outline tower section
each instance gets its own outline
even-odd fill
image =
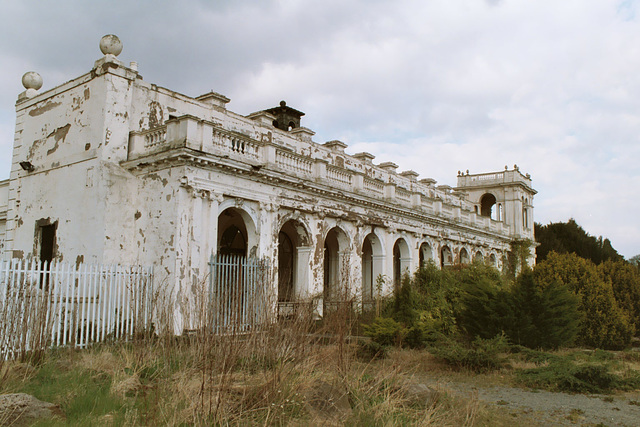
[[[500,221],[509,226],[511,237],[515,240],[534,239],[533,198],[537,192],[533,187],[530,175],[521,173],[516,164],[511,171],[507,167],[501,172],[484,173],[480,174],[458,173],[456,190],[465,193],[469,202],[473,204],[476,215],[490,217],[494,220]]]

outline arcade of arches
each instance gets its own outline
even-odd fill
[[[419,237],[408,233],[400,235],[382,229],[369,227],[369,231],[361,233],[351,224],[318,221],[314,224],[306,218],[286,218],[273,225],[277,232],[277,243],[259,241],[254,220],[249,213],[240,208],[233,207],[222,210],[218,217],[217,242],[218,253],[248,256],[253,246],[273,244],[275,292],[280,313],[292,312],[297,302],[314,298],[322,299],[325,311],[333,304],[357,295],[365,309],[371,308],[372,302],[379,293],[385,294],[400,284],[404,274],[432,262],[442,268],[472,262],[485,262],[496,267],[503,254],[499,251],[453,241],[440,241],[435,238]],[[314,226],[323,226],[327,233],[311,234]]]

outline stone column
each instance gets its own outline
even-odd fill
[[[300,246],[296,248],[297,253],[296,270],[296,280],[294,292],[296,299],[305,300],[310,296],[310,279],[311,275],[310,260],[313,248],[312,246]]]

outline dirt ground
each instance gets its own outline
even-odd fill
[[[539,390],[527,390],[519,388],[497,385],[485,385],[457,380],[455,381],[440,381],[432,386],[457,395],[468,396],[476,396],[483,403],[494,406],[509,413],[514,418],[514,425],[557,426],[640,426],[640,391],[607,395],[597,394],[586,395],[550,392]]]

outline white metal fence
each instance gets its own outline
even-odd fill
[[[151,326],[151,300],[153,292],[153,271],[151,267],[129,266],[117,266],[40,262],[36,260],[14,260],[0,262],[0,356],[10,358],[22,355],[29,351],[54,346],[66,346],[85,347],[88,343],[114,339],[124,339],[143,332]]]
[[[212,326],[215,333],[232,333],[249,331],[265,323],[269,307],[267,295],[267,282],[269,275],[268,261],[235,254],[212,255],[209,263],[210,269],[209,295],[210,299],[210,313]]]

